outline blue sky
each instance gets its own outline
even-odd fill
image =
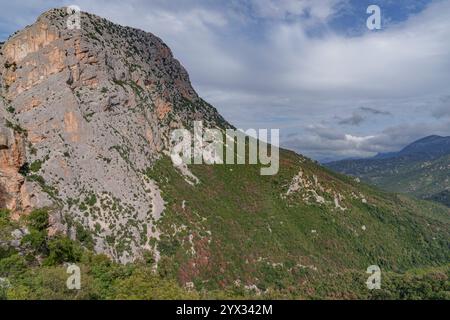
[[[322,161],[350,157],[372,156],[376,153],[397,150],[416,139],[433,134],[450,135],[450,0],[222,0],[196,0],[66,1],[29,1],[13,2],[0,0],[0,41],[6,39],[9,34],[34,22],[38,15],[49,8],[72,4],[121,24],[137,27],[153,33],[162,38],[189,72],[194,86],[200,95],[217,107],[228,120],[240,128],[280,128],[282,145]],[[367,7],[373,4],[380,5],[382,17],[382,31],[369,31],[366,27]]]

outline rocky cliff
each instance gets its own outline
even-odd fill
[[[20,173],[22,167],[25,163],[26,156],[25,151],[25,138],[23,133],[19,132],[16,126],[6,114],[6,108],[4,103],[0,101],[0,118],[2,121],[0,124],[0,208],[20,209],[25,206],[28,206],[28,200],[25,194],[24,183],[24,178]]]
[[[203,120],[208,126],[229,127],[214,108],[198,97],[191,85],[187,72],[173,56],[169,48],[158,37],[143,31],[117,25],[88,13],[81,14],[81,29],[70,30],[67,26],[68,15],[65,9],[55,9],[42,14],[34,24],[14,34],[1,46],[0,67],[1,98],[0,131],[0,206],[12,209],[17,217],[33,208],[42,207],[52,208],[52,232],[65,231],[75,238],[80,230],[88,230],[93,233],[95,251],[105,253],[122,262],[132,261],[144,251],[151,251],[158,260],[158,253],[154,244],[160,234],[155,225],[165,206],[157,185],[145,174],[169,146],[168,138],[170,130],[189,126],[193,120]]]

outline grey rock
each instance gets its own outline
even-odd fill
[[[10,199],[7,206],[21,214],[28,212],[34,208],[52,208],[50,235],[62,231],[76,238],[74,229],[68,230],[67,226],[77,224],[93,233],[96,251],[107,254],[116,260],[125,263],[139,258],[144,250],[153,251],[157,259],[158,255],[150,240],[160,238],[155,223],[165,208],[157,184],[144,174],[169,147],[169,135],[172,128],[191,127],[193,120],[204,120],[205,126],[226,128],[231,127],[214,108],[200,98],[192,87],[187,72],[173,56],[170,50],[158,37],[143,31],[117,25],[94,15],[82,13],[82,30],[69,30],[66,26],[67,15],[65,9],[53,9],[41,15],[35,23],[12,36],[1,48],[0,63],[0,95],[10,102],[15,111],[12,119],[27,133],[20,135],[24,151],[15,166],[0,167],[0,188],[5,188],[1,175],[8,171],[14,172],[17,186],[4,193],[6,198],[15,198],[14,206]],[[40,162],[40,169],[32,174],[35,179],[24,179],[16,173],[24,163],[30,164]],[[9,137],[0,135],[0,147],[10,146]],[[0,116],[0,123],[7,116],[4,111]]]

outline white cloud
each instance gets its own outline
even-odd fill
[[[383,32],[375,33],[369,32],[360,37],[348,38],[331,33],[322,38],[312,39],[306,36],[300,24],[281,24],[272,31],[271,40],[274,53],[283,63],[284,67],[280,76],[281,83],[285,86],[290,86],[293,90],[314,91],[331,95],[371,98],[384,97],[403,97],[423,95],[433,93],[441,93],[447,89],[446,83],[450,82],[450,21],[447,16],[450,11],[450,2],[443,2],[432,6],[420,15],[412,18],[406,22]]]
[[[367,136],[361,137],[355,136],[348,134],[345,135],[345,140],[351,143],[353,143],[357,145],[361,145],[363,143],[368,141],[369,140],[374,138],[376,136]]]

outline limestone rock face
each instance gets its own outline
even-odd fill
[[[5,107],[1,104],[0,118],[2,121],[0,124],[0,207],[13,210],[20,209],[20,197],[21,189],[24,183],[24,177],[18,173],[25,162],[25,149],[24,138],[21,134],[16,132],[12,129],[13,125],[5,116],[1,114],[5,112]]]
[[[18,219],[21,213],[27,213],[34,208],[49,206],[52,204],[47,195],[37,188],[35,188],[35,183],[25,180],[23,172],[27,170],[26,153],[26,133],[15,121],[11,119],[11,116],[6,114],[7,107],[5,107],[4,101],[0,100],[0,208],[6,208],[11,210],[16,214],[12,217]]]
[[[52,231],[67,231],[73,238],[82,227],[94,235],[95,250],[109,255],[118,261],[125,263],[139,257],[144,250],[153,251],[157,258],[152,239],[158,239],[159,233],[155,224],[165,207],[157,186],[145,173],[169,146],[169,135],[171,129],[191,126],[193,120],[203,120],[207,126],[230,127],[215,109],[198,97],[191,85],[187,72],[173,56],[169,48],[158,37],[143,31],[117,25],[93,15],[81,13],[81,29],[70,30],[67,26],[68,15],[65,9],[54,9],[41,15],[35,24],[15,34],[0,47],[0,93],[1,97],[0,132],[0,205],[15,210],[17,216],[37,207],[48,207],[52,209]]]

